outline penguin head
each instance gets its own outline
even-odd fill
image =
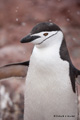
[[[57,44],[58,40],[62,39],[63,35],[62,31],[61,30],[56,24],[49,22],[42,22],[44,23],[40,23],[35,26],[32,30],[29,35],[25,36],[21,41],[21,43],[25,43],[32,42],[34,45],[41,46],[43,45],[44,46],[51,44],[54,44],[56,42]]]

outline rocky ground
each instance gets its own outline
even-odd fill
[[[61,28],[64,32],[67,44],[71,58],[72,61],[75,66],[79,69],[80,69],[80,0],[33,0],[6,0],[0,0],[0,66],[2,66],[9,63],[24,61],[29,59],[32,51],[33,45],[29,43],[30,44],[24,44],[26,45],[20,43],[21,38],[28,34],[34,25],[40,22],[47,21],[53,22],[60,26]],[[24,102],[23,104],[24,97],[23,92],[24,94],[24,88],[25,78],[18,78],[14,77],[12,78],[6,79],[2,82],[0,82],[0,88],[2,96],[0,100],[3,99],[5,99],[4,103],[6,104],[2,106],[1,105],[2,113],[1,111],[2,116],[2,120],[23,120]],[[6,98],[3,97],[7,96],[6,97]]]

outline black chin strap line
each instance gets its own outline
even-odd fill
[[[58,31],[54,34],[53,34],[47,38],[42,41],[43,42],[36,44],[39,45],[41,44],[49,38],[57,34],[58,32]]]

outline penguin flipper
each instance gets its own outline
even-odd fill
[[[78,68],[73,68],[75,69],[75,76],[77,79],[76,83],[77,82],[80,86],[80,70],[76,69]]]
[[[3,66],[4,67],[12,66],[17,65],[29,66],[29,61],[25,61],[25,62],[14,63]]]
[[[72,65],[71,64],[73,71],[73,72],[76,78],[80,75],[80,70],[79,70],[75,67]]]
[[[3,78],[16,77],[25,77],[27,74],[28,67],[29,65],[29,61],[25,61],[25,62],[16,63],[10,64],[0,67],[0,80],[5,79]]]
[[[80,85],[80,80],[78,79],[77,79],[80,74],[80,70],[79,70],[75,67],[74,66],[71,62],[70,67],[70,75],[72,86],[74,92],[76,92],[75,86],[75,82],[79,83]]]
[[[78,75],[80,75],[80,70],[78,70]]]

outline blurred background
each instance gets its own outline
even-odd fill
[[[0,66],[7,65],[5,64],[11,63],[24,61],[29,60],[32,50],[33,46],[31,43],[25,44],[21,44],[20,42],[21,38],[22,38],[30,32],[34,25],[35,25],[40,22],[44,22],[46,21],[53,22],[60,26],[64,33],[71,59],[75,67],[80,70],[80,0],[0,0]],[[25,78],[17,77],[14,77],[10,78],[4,79],[4,81],[0,82],[0,103],[1,101],[0,108],[0,115],[2,119],[3,120],[23,120],[24,104],[24,90]],[[80,92],[80,88],[78,86],[78,88]],[[80,96],[79,99],[80,101]]]

